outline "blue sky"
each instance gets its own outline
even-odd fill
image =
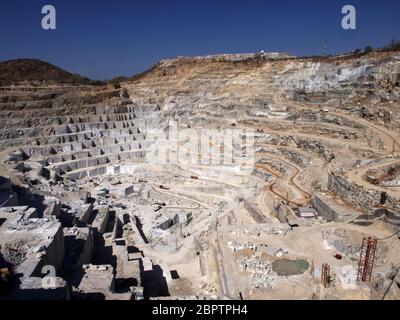
[[[19,58],[37,58],[50,62],[71,72],[76,72],[94,79],[107,79],[120,75],[130,76],[144,70],[162,58],[180,56],[264,51],[286,51],[296,55],[320,54],[325,43],[330,54],[344,52],[370,45],[377,47],[385,45],[393,38],[400,39],[400,1],[396,0],[337,0],[201,0],[80,0],[0,0],[0,60]],[[55,5],[57,12],[57,30],[47,32],[41,28],[41,7],[47,4]],[[341,8],[348,3],[354,5],[357,11],[357,30],[344,31],[341,27]]]

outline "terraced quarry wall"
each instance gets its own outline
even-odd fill
[[[352,275],[359,261],[360,241],[366,236],[385,238],[398,227],[400,192],[394,175],[391,185],[373,184],[365,178],[367,173],[395,166],[400,162],[400,53],[395,51],[374,51],[368,54],[351,54],[332,57],[295,58],[284,55],[227,55],[163,60],[145,73],[117,84],[95,85],[84,83],[20,84],[0,88],[0,175],[6,177],[0,189],[5,195],[5,204],[17,203],[18,207],[1,211],[7,221],[0,228],[0,234],[25,235],[25,231],[11,228],[18,222],[40,230],[49,221],[59,223],[64,229],[66,259],[60,268],[67,283],[73,283],[76,297],[93,294],[93,283],[102,283],[97,292],[110,299],[170,296],[203,296],[207,298],[283,298],[285,293],[291,298],[359,297],[361,292]],[[381,296],[398,260],[398,244],[388,241],[381,243],[383,253],[378,256],[373,282],[368,286],[368,298]],[[170,144],[185,151],[204,139],[207,150],[219,151],[216,164],[208,152],[195,148],[195,162],[177,161],[173,163],[158,163],[153,155],[169,151]],[[321,278],[314,270],[328,261],[340,276],[343,287],[351,282],[351,288],[314,289]],[[302,272],[284,277],[271,268],[282,258],[291,261],[305,261]],[[331,213],[330,203],[339,205],[366,220],[372,217],[369,226],[349,223],[348,219]],[[218,133],[236,130],[240,139],[228,147],[208,134],[213,130]],[[51,245],[37,248],[38,243],[28,240],[29,255],[35,253],[45,262],[53,256]],[[238,159],[251,159],[253,163],[222,163],[227,153],[235,155],[234,150],[242,152]],[[188,136],[181,140],[170,134],[173,123],[178,133],[187,130],[198,140],[190,145]],[[312,197],[321,192],[328,201],[313,208],[327,214],[312,214]],[[20,247],[12,237],[6,248]],[[181,275],[179,279],[172,279],[170,269]],[[81,282],[76,280],[78,271],[86,275]],[[335,259],[336,249],[342,253],[343,260]],[[399,291],[394,287],[390,296],[399,297]],[[72,259],[75,251],[81,259]],[[382,204],[382,192],[387,196]]]

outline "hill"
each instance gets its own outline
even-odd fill
[[[70,73],[49,63],[34,59],[18,59],[0,62],[0,85],[3,86],[22,83],[23,82],[46,82],[46,84],[93,84],[93,81],[87,78],[82,77],[79,75]]]

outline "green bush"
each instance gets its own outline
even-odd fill
[[[390,51],[393,51],[400,50],[400,41],[393,39],[392,39],[390,43],[386,46],[383,48]]]
[[[373,48],[370,46],[366,46],[364,50],[365,53],[368,53],[373,51]]]

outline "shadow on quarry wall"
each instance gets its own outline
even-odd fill
[[[114,210],[110,210],[112,211],[109,211],[109,216],[107,225],[105,230],[104,233],[109,233],[113,232],[114,227],[116,219],[116,214]]]
[[[349,181],[344,177],[329,173],[328,176],[328,189],[343,199],[360,207],[366,212],[370,214],[374,214],[377,206],[381,203],[382,199],[381,192],[369,189],[365,189],[362,187],[357,185],[353,182]],[[392,197],[387,195],[385,199],[385,205],[387,209],[394,212],[398,212],[400,209],[400,203],[396,199]]]
[[[168,285],[164,276],[163,277],[163,272],[162,268],[158,265],[153,265],[152,270],[144,270],[142,261],[140,263],[141,283],[143,290],[144,299],[148,299],[151,297],[161,297],[170,296],[169,292]]]
[[[133,278],[122,278],[120,279],[115,279],[115,292],[118,293],[123,293],[130,292],[130,287],[137,287],[139,284],[137,279]]]
[[[45,197],[39,194],[35,194],[29,191],[29,190],[30,189],[17,186],[13,186],[13,188],[17,195],[18,199],[18,206],[22,206],[26,205],[27,206],[36,208],[38,218],[42,218],[44,212],[46,208],[45,204],[44,206]]]
[[[117,257],[113,254],[113,250],[112,246],[105,246],[105,241],[103,237],[101,236],[97,236],[99,237],[95,237],[93,249],[92,260],[92,264],[98,265],[109,264],[114,268],[114,271],[116,269],[117,265]]]
[[[354,221],[355,224],[367,226],[373,223],[377,220],[382,220],[399,228],[400,226],[400,214],[394,212],[385,208],[381,208],[374,210],[373,214],[363,214],[357,217]]]
[[[146,244],[150,243],[149,242],[144,233],[142,227],[142,225],[139,218],[135,215],[135,222],[138,230],[140,234],[140,235]]]
[[[63,277],[65,281],[67,281],[68,284],[75,287],[79,287],[79,285],[81,282],[84,276],[84,274],[83,270],[78,270],[80,271],[75,270],[75,271],[68,272],[70,271],[64,271]]]

